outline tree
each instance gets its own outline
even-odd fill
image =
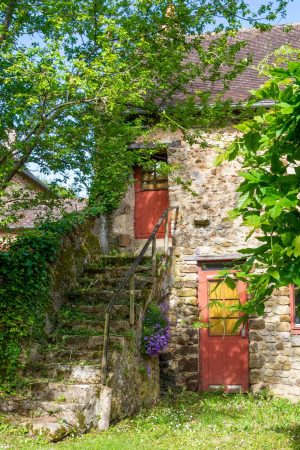
[[[231,218],[242,217],[244,225],[250,228],[250,235],[259,230],[259,246],[241,250],[246,256],[246,262],[241,265],[237,277],[248,283],[250,299],[244,309],[248,313],[263,314],[265,302],[276,288],[292,284],[300,286],[300,134],[300,51],[286,47],[277,52],[275,63],[264,67],[264,73],[270,78],[262,87],[253,93],[253,102],[267,100],[272,102],[272,107],[262,114],[235,127],[243,133],[219,158],[218,163],[225,159],[229,161],[239,157],[242,161],[242,169],[240,174],[243,179],[238,189],[240,196],[237,208],[231,212]]]
[[[229,40],[241,26],[241,20],[247,20],[254,26],[266,27],[266,22],[283,13],[287,1],[277,0],[274,6],[268,2],[254,15],[244,1],[204,0],[198,1],[178,0],[171,3],[166,0],[79,0],[75,2],[70,0],[5,0],[0,2],[0,116],[0,197],[4,193],[16,173],[30,163],[37,163],[43,173],[53,173],[66,178],[69,170],[76,172],[78,181],[89,183],[94,178],[92,193],[106,192],[111,186],[104,181],[118,176],[120,170],[117,166],[123,161],[122,181],[126,179],[128,166],[134,164],[134,156],[124,155],[129,142],[151,125],[150,116],[158,117],[179,91],[184,91],[189,81],[196,77],[206,80],[223,79],[225,85],[247,65],[247,61],[239,60],[236,53],[245,44]],[[217,34],[204,42],[203,35],[208,26]],[[186,54],[193,52],[199,57],[195,63],[185,61]],[[103,160],[111,163],[103,167]]]

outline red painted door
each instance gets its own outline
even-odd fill
[[[240,316],[240,312],[229,311],[223,306],[232,306],[240,302],[243,303],[247,300],[246,291],[246,284],[237,281],[235,289],[231,289],[224,283],[219,283],[220,279],[216,280],[215,276],[219,270],[208,270],[200,269],[199,274],[199,303],[201,319],[209,325],[209,328],[200,328],[200,388],[205,391],[223,389],[228,392],[247,392],[249,385],[249,365],[248,361],[249,357],[248,330],[241,325],[237,331],[233,332],[233,328]]]
[[[167,179],[157,175],[154,167],[154,171],[144,171],[140,168],[135,169],[135,237],[139,239],[148,238],[164,210],[169,206],[168,188]],[[164,228],[162,224],[156,236],[160,238],[164,237]]]

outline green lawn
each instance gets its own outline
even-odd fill
[[[179,395],[170,395],[154,408],[143,412],[133,418],[124,420],[111,428],[108,432],[98,434],[93,432],[80,437],[69,438],[58,444],[48,444],[29,438],[26,431],[8,425],[4,423],[0,426],[0,449],[34,449],[39,448],[55,450],[83,449],[94,450],[131,450],[158,449],[162,450],[205,449],[221,450],[228,449],[266,449],[271,450],[300,449],[300,404],[294,405],[284,400],[242,395],[202,394],[185,392]]]

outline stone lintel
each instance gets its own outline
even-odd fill
[[[237,254],[231,254],[229,255],[188,255],[184,257],[184,261],[188,261],[207,262],[224,261],[241,260],[245,258],[241,255]]]

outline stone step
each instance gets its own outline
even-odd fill
[[[64,349],[85,350],[102,350],[103,340],[103,335],[99,336],[89,336],[83,335],[78,334],[78,335],[63,335],[60,341],[60,345],[62,345]],[[120,347],[123,348],[124,344],[124,336],[117,336],[110,334],[110,344],[111,348],[116,348]],[[130,337],[131,336],[125,336]]]
[[[25,376],[30,377],[46,378],[56,380],[67,380],[71,382],[84,383],[99,383],[101,378],[100,361],[99,357],[98,364],[93,364],[89,365],[85,364],[77,364],[53,363],[35,364],[34,366],[28,367],[24,370]]]
[[[65,437],[73,431],[81,432],[88,431],[86,430],[95,424],[91,422],[92,416],[89,412],[87,403],[71,402],[65,402],[49,401],[26,399],[6,399],[0,403],[0,410],[9,414],[13,413],[15,418],[12,420],[19,425],[21,424],[29,430],[31,434],[38,435],[42,435],[52,441],[58,441]]]
[[[76,410],[76,408],[82,406],[83,410],[85,406],[85,403],[73,402],[62,401],[62,395],[58,401],[52,401],[37,399],[28,396],[25,398],[18,398],[14,397],[6,398],[1,399],[0,404],[0,412],[19,414],[25,415],[26,413],[27,417],[37,417],[42,416],[46,414],[53,414],[51,415],[62,413],[69,410]]]
[[[83,349],[79,350],[72,348],[61,348],[44,352],[36,357],[35,361],[40,364],[47,363],[62,363],[66,364],[71,363],[75,363],[79,365],[94,364],[100,363],[102,356],[102,346],[97,350],[85,350]]]
[[[103,255],[97,258],[97,261],[91,266],[96,266],[104,268],[106,268],[110,266],[117,266],[122,267],[127,266],[129,269],[136,259],[137,255],[119,255],[113,256],[107,255]],[[140,265],[141,266],[146,266],[151,264],[152,259],[150,256],[146,256],[142,258]]]
[[[29,390],[31,394],[31,398],[36,400],[40,400],[54,402],[56,407],[61,404],[68,403],[78,403],[87,404],[91,402],[95,394],[95,390],[98,384],[82,383],[78,384],[74,383],[59,382],[55,382],[46,380],[42,381],[41,380],[30,383]]]
[[[80,281],[80,286],[79,290],[86,289],[92,289],[107,290],[111,290],[116,291],[121,283],[126,279],[122,277],[118,278],[107,278],[102,275],[99,275],[91,277],[82,277]],[[149,288],[153,285],[153,278],[149,276],[144,277],[140,276],[135,276],[135,288],[138,290]],[[129,290],[129,280],[126,286],[126,290]]]
[[[96,305],[107,304],[113,297],[116,291],[111,289],[89,288],[74,290],[69,296],[70,302],[75,305],[81,302],[96,304]],[[150,289],[135,289],[135,293],[136,301],[142,301],[146,299],[149,295],[151,291]],[[130,290],[125,290],[119,295],[122,297],[118,300],[118,304],[129,304],[129,300]]]
[[[87,266],[85,270],[84,274],[89,276],[94,275],[99,275],[99,276],[103,275],[108,278],[119,278],[124,276],[126,272],[130,269],[130,266],[120,266],[106,267],[102,267],[96,264],[92,264],[88,266]],[[140,265],[136,267],[135,272],[137,274],[141,274],[150,275],[151,273],[151,266],[147,265]]]
[[[62,322],[62,328],[74,331],[70,334],[74,334],[73,332],[84,330],[97,334],[103,334],[105,324],[103,319],[102,322],[96,320],[92,320],[84,319],[86,320],[79,319],[77,320],[71,320]],[[110,332],[113,334],[123,333],[130,330],[130,325],[128,320],[112,320],[110,323]]]
[[[93,319],[99,316],[100,317],[104,318],[107,305],[89,305],[83,304],[78,306],[78,310],[82,313],[88,318]],[[115,305],[113,309],[112,318],[116,320],[120,318],[129,318],[129,302],[126,304],[119,304]],[[136,316],[138,317],[141,310],[141,307],[138,303],[135,308],[136,312]]]

